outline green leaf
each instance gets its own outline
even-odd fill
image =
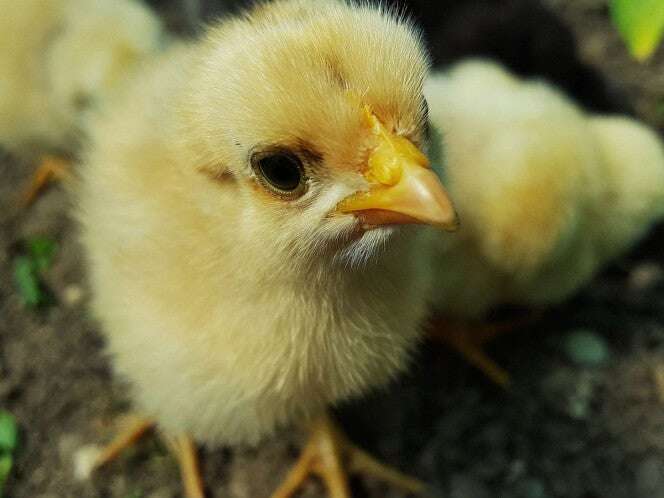
[[[664,33],[664,1],[660,0],[611,0],[611,12],[613,20],[633,56],[639,60],[644,61],[653,54],[659,43]]]
[[[0,498],[4,497],[4,488],[7,480],[11,471],[13,464],[13,459],[11,455],[8,454],[0,456]]]
[[[35,264],[36,269],[40,272],[47,270],[51,264],[57,248],[56,244],[53,240],[43,237],[36,237],[29,239],[27,243],[29,252]]]
[[[0,454],[13,452],[17,448],[18,434],[18,427],[15,418],[8,412],[0,409]]]
[[[43,301],[43,294],[41,290],[35,264],[28,256],[17,256],[14,261],[14,278],[20,294],[25,304],[29,306],[36,307]]]
[[[27,306],[36,307],[49,304],[52,296],[49,294],[41,283],[40,274],[47,270],[50,266],[53,260],[57,247],[56,243],[52,240],[44,237],[34,237],[27,240],[25,244],[25,249],[28,254],[23,254],[15,258],[14,263],[14,275],[16,284],[20,295]]]

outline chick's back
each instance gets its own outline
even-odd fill
[[[590,117],[562,93],[543,81],[521,80],[497,64],[481,60],[470,60],[453,67],[449,72],[435,75],[428,81],[426,90],[432,121],[442,132],[446,158],[446,175],[452,195],[456,202],[462,225],[457,237],[440,242],[438,275],[440,307],[455,314],[477,316],[500,304],[544,305],[559,302],[585,283],[610,259],[632,245],[661,214],[664,186],[664,167],[659,140],[643,126],[627,118]],[[610,139],[603,128],[616,128],[617,120],[624,128]],[[624,204],[610,208],[611,199],[624,199]],[[628,153],[643,146],[641,153]],[[651,185],[647,192],[642,188],[645,183]],[[630,208],[635,202],[641,209]]]

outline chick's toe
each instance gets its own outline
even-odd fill
[[[271,498],[290,498],[302,485],[311,474],[317,474],[323,481],[331,498],[351,498],[348,482],[348,473],[355,473],[380,479],[408,493],[419,493],[424,490],[424,486],[421,482],[383,464],[350,442],[332,420],[327,416],[322,416],[311,423],[309,439],[298,460],[278,490],[273,494]]]
[[[21,194],[21,204],[23,208],[29,207],[38,197],[43,190],[54,180],[66,180],[69,176],[70,162],[57,156],[46,155],[42,157],[36,170],[32,176],[30,184]]]

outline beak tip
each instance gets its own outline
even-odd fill
[[[460,222],[457,213],[453,211],[443,218],[436,221],[431,222],[427,223],[446,232],[456,232],[460,226]]]
[[[458,231],[460,227],[460,223],[458,217],[455,215],[454,219],[448,223],[447,223],[443,226],[442,227],[444,231],[449,232],[454,232]]]

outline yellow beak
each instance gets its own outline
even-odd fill
[[[364,175],[370,186],[370,190],[358,192],[341,201],[336,208],[338,212],[355,214],[368,227],[390,224],[428,224],[447,230],[455,230],[458,225],[457,217],[449,196],[436,174],[431,170],[426,156],[409,140],[389,132],[369,108],[365,107],[365,115],[376,144],[369,156]]]

